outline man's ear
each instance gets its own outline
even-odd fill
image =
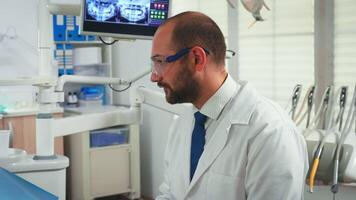
[[[192,51],[194,58],[194,63],[196,71],[200,71],[204,70],[207,62],[207,57],[205,52],[203,48],[196,46],[198,47],[193,47],[191,51]]]

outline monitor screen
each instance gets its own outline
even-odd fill
[[[82,0],[80,34],[90,34],[106,36],[110,36],[118,38],[147,39],[151,39],[160,24],[164,22],[168,18],[169,10],[169,0]]]

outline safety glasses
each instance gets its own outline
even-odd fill
[[[184,56],[188,54],[192,48],[184,48],[180,50],[176,53],[176,54],[168,56],[156,55],[151,57],[151,61],[152,73],[158,76],[161,76],[165,70],[168,64],[168,63],[172,63],[180,59]],[[208,55],[209,53],[209,51],[203,48],[206,54]]]

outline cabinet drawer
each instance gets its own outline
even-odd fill
[[[94,197],[103,196],[121,193],[130,192],[130,181],[129,158],[129,145],[122,145],[120,146],[114,147],[94,148],[90,150],[90,176],[91,184],[90,182],[91,194]]]

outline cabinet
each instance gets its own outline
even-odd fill
[[[140,185],[139,150],[139,124],[132,124],[128,125],[129,130],[129,142],[126,144],[116,145],[101,147],[90,148],[90,137],[89,132],[84,132],[68,136],[65,137],[65,153],[70,159],[70,165],[68,169],[67,185],[68,197],[69,200],[88,200],[100,197],[126,193],[130,199],[135,199],[140,197]]]
[[[71,68],[67,66],[65,72],[72,72],[67,74],[72,74],[82,76],[86,76],[111,77],[111,47],[96,41],[90,41],[88,42],[74,42],[56,43],[58,47],[58,45],[63,46],[70,45],[73,52],[66,56],[65,60],[73,60]],[[99,104],[102,103],[106,105],[111,104],[112,100],[112,94],[111,89],[107,86],[98,84],[94,85],[90,85],[83,83],[72,83],[68,82],[70,83],[65,84],[64,90],[65,94],[65,100],[64,107],[68,106],[68,99],[69,94],[76,94],[79,100],[79,104],[82,103],[82,106],[88,106],[86,105],[94,102],[92,101],[85,101],[81,100],[86,98],[84,94],[80,99],[82,88],[85,87],[89,90],[94,91],[94,90],[99,91],[100,95]],[[59,65],[59,75],[63,74],[62,70]]]
[[[111,46],[105,45],[96,39],[96,36],[90,35],[79,35],[79,17],[75,16],[53,15],[53,40],[55,48],[53,53],[54,57],[54,63],[57,63],[58,76],[65,75],[72,75],[107,76],[111,76]],[[66,100],[68,99],[69,93],[76,93],[78,99],[80,95],[81,88],[87,84],[74,84],[68,83],[64,89]],[[104,91],[103,103],[108,104],[112,103],[111,90],[107,87],[102,87]],[[67,102],[66,102],[62,105],[67,106]],[[74,102],[70,102],[70,103],[72,107]]]
[[[4,118],[0,120],[0,129],[9,129],[8,124],[11,123],[13,128],[13,138],[12,147],[25,150],[29,154],[36,154],[36,114],[31,114],[30,115],[8,116],[4,116]],[[63,150],[63,137],[56,137],[55,140],[55,154],[63,155],[64,151]],[[55,119],[56,118],[62,117],[62,113],[58,113],[54,114]]]

